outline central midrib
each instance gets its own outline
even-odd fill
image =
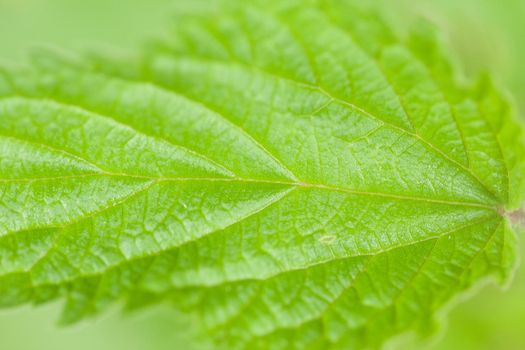
[[[155,183],[168,182],[194,182],[241,183],[277,185],[287,186],[306,189],[316,189],[328,191],[375,197],[380,197],[398,200],[402,200],[458,206],[482,208],[493,210],[498,213],[498,206],[494,205],[471,202],[431,198],[389,193],[378,192],[357,190],[328,184],[310,183],[301,181],[292,181],[273,179],[261,179],[236,177],[230,178],[206,177],[172,177],[152,176],[138,175],[123,173],[116,173],[105,172],[101,173],[95,173],[76,175],[50,177],[26,178],[0,179],[0,183],[16,183],[46,181],[55,181],[77,179],[93,177],[116,177],[150,181]]]

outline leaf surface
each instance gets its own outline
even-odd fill
[[[521,129],[513,122],[511,108],[487,79],[473,86],[458,82],[432,31],[421,25],[408,40],[400,40],[374,15],[342,3],[313,2],[306,5],[292,0],[238,5],[232,1],[208,16],[205,12],[180,18],[170,37],[148,46],[133,62],[97,57],[74,59],[40,52],[31,67],[0,75],[0,306],[66,298],[64,320],[69,323],[97,313],[116,300],[125,299],[131,309],[166,299],[197,317],[220,347],[255,349],[319,349],[376,348],[392,337],[411,330],[423,335],[432,331],[435,313],[461,292],[489,276],[506,281],[515,263],[515,238],[505,214],[521,204]]]

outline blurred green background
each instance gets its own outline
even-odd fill
[[[0,63],[18,63],[30,48],[36,45],[48,44],[74,50],[93,48],[132,49],[147,37],[162,32],[169,20],[169,14],[178,4],[172,0],[0,0]],[[525,0],[373,0],[398,27],[405,28],[418,16],[428,18],[442,29],[468,74],[472,75],[480,71],[489,71],[500,83],[508,88],[520,110],[525,112],[525,70],[520,65],[525,59]],[[55,304],[34,308],[28,307],[12,310],[0,310],[0,350],[64,350],[68,349],[127,350],[195,350],[209,348],[204,344],[197,348],[187,345],[191,335],[191,325],[184,323],[171,309],[161,306],[131,315],[122,316],[116,309],[96,320],[88,321],[74,327],[60,329],[56,324],[61,305]],[[486,287],[473,298],[459,304],[449,315],[448,327],[441,332],[428,347],[433,350],[525,350],[525,265],[517,271],[515,281],[507,291],[491,286]],[[521,256],[525,258],[525,245],[522,238]]]

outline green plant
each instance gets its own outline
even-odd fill
[[[197,315],[205,332],[224,348],[286,349],[375,348],[397,335],[411,330],[426,336],[434,330],[435,314],[455,297],[488,276],[505,283],[516,263],[515,237],[510,224],[521,219],[523,158],[521,129],[513,119],[512,109],[486,76],[472,84],[458,76],[443,51],[433,29],[420,23],[406,39],[400,39],[374,14],[346,2],[259,1],[248,5],[232,1],[180,17],[172,35],[149,45],[137,56],[123,61],[101,56],[68,57],[43,51],[34,56],[32,67],[5,70],[0,79],[0,171],[2,179],[0,258],[0,306],[66,298],[63,320],[68,323],[96,314],[117,300],[124,300],[131,309],[170,299],[178,309]]]

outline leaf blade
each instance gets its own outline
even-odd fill
[[[161,300],[173,300],[178,307],[199,315],[206,330],[225,348],[296,349],[378,348],[388,339],[407,330],[430,333],[436,310],[485,277],[508,278],[515,260],[515,239],[504,215],[508,189],[507,165],[519,168],[523,151],[508,146],[500,133],[509,131],[507,121],[498,125],[498,115],[510,119],[507,106],[488,84],[475,89],[455,82],[451,68],[438,49],[425,50],[385,33],[370,31],[370,42],[363,39],[364,28],[382,28],[382,22],[359,14],[349,19],[334,17],[330,5],[313,2],[306,7],[293,0],[282,3],[228,4],[220,16],[191,18],[176,30],[175,41],[150,46],[135,64],[81,59],[73,62],[53,55],[39,55],[34,66],[18,74],[6,73],[0,103],[0,118],[7,123],[0,127],[0,170],[6,177],[0,184],[5,193],[0,202],[5,209],[0,236],[0,304],[4,306],[67,297],[64,319],[70,322],[98,313],[115,301],[125,298],[133,308]],[[27,165],[17,167],[11,150],[28,155]],[[522,183],[514,170],[510,182]],[[425,36],[422,48],[436,41]]]

